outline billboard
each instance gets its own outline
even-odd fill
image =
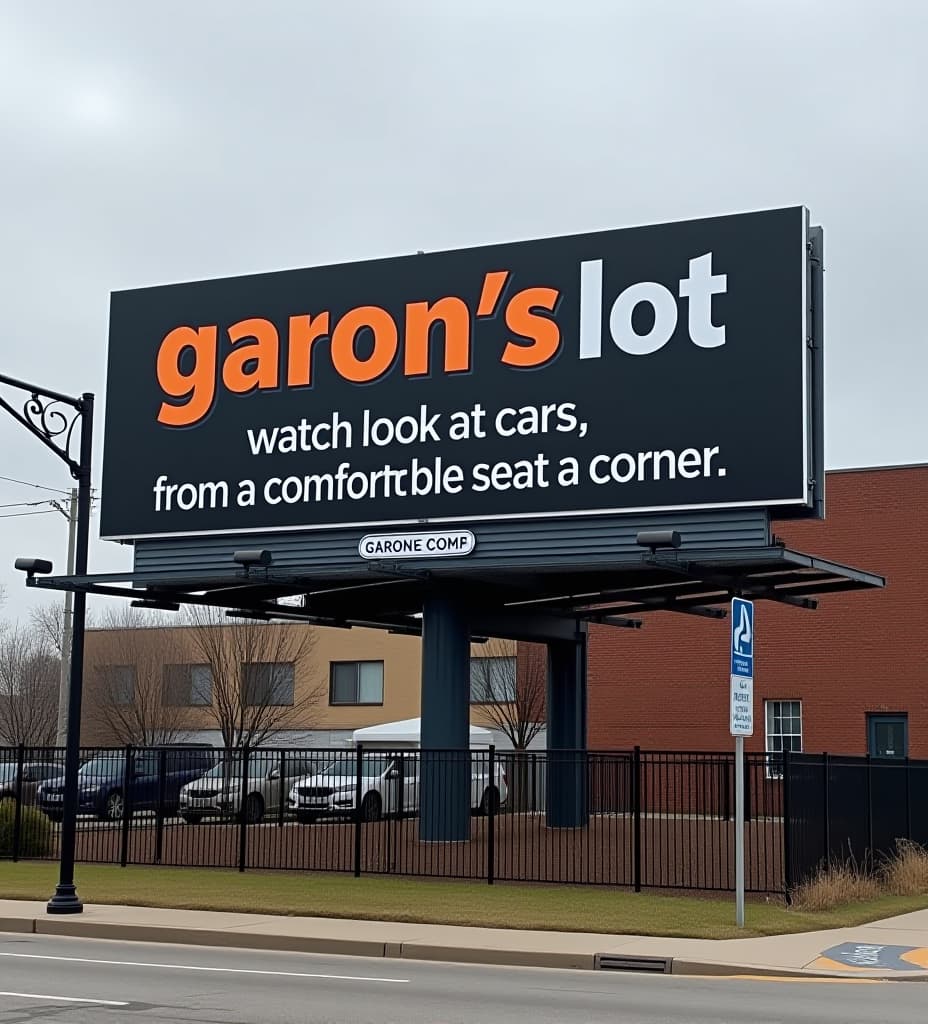
[[[119,292],[111,300],[101,534],[114,539],[203,534],[752,506],[811,512],[808,215],[798,207],[698,220]]]

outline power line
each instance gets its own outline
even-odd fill
[[[0,514],[0,519],[48,514],[57,511],[54,509],[48,509],[44,510],[39,510],[27,512]]]
[[[21,480],[4,476],[0,476],[0,481],[11,483],[36,489],[70,495],[70,491],[61,488],[49,487],[35,483]]]
[[[0,504],[0,508],[32,507],[47,504],[55,499],[47,499],[47,500],[28,502],[17,502],[5,504]]]

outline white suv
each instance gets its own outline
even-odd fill
[[[366,752],[361,757],[360,816],[363,821],[378,821],[381,817],[418,813],[420,754],[405,756],[383,752]],[[312,823],[322,816],[355,815],[357,794],[357,758],[350,754],[326,765],[321,771],[298,780],[291,788],[287,807],[301,823]],[[500,764],[495,765],[495,784],[490,784],[488,763],[484,760],[471,758],[471,807],[474,812],[484,814],[498,810],[508,797],[508,780]],[[439,762],[435,769],[440,772],[443,765]]]

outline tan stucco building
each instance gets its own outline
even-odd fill
[[[421,640],[417,637],[364,628],[341,629],[288,624],[234,624],[208,626],[142,626],[88,630],[86,638],[84,708],[81,739],[85,745],[121,745],[127,742],[207,742],[220,746],[234,723],[252,728],[262,745],[332,747],[346,746],[356,728],[418,717],[420,712]],[[503,675],[515,672],[515,645],[494,641],[490,646],[474,645],[474,659],[492,657]],[[471,710],[471,723],[490,726],[483,702],[476,698]],[[496,730],[500,748],[509,746],[504,735]]]

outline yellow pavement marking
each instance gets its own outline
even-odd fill
[[[820,956],[805,966],[808,969],[819,969],[852,972],[864,971],[874,968],[869,968],[852,965],[826,957]]]
[[[905,953],[901,954],[900,958],[905,961],[914,965],[928,969],[928,948],[924,947],[918,947],[912,949]]]
[[[731,974],[733,975],[688,975],[690,979],[699,978],[706,980],[720,980],[765,982],[791,984],[879,984],[892,979],[851,977],[845,978],[784,976],[772,975]]]

